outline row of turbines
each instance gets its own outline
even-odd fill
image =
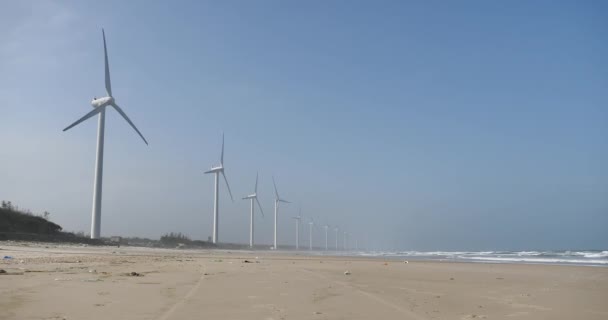
[[[223,133],[220,157],[220,164],[211,168],[210,170],[203,172],[206,174],[214,174],[214,203],[213,224],[212,243],[218,243],[219,215],[219,193],[220,173],[224,180],[229,194],[232,201],[234,200],[228,181],[225,174],[224,159],[224,151],[225,141]],[[260,213],[264,216],[263,210],[257,195],[259,175],[256,174],[255,186],[253,193],[242,198],[244,200],[250,200],[250,223],[249,244],[250,248],[254,246],[254,226],[255,204],[260,209]],[[278,216],[280,203],[292,203],[280,197],[274,177],[272,177],[273,185],[275,193],[274,206],[274,232],[273,249],[278,249]],[[293,218],[296,222],[296,249],[299,249],[300,229],[300,223],[302,219],[301,207],[299,214]],[[309,226],[309,249],[312,250],[313,246],[313,231],[314,221],[311,217],[308,222]],[[328,235],[329,225],[324,225],[325,233],[325,250],[329,250]],[[347,250],[349,232],[343,232],[343,249]],[[334,228],[335,234],[335,250],[338,250],[339,229],[336,225]],[[355,240],[355,247],[359,246]]]
[[[105,69],[105,85],[107,96],[99,98],[95,97],[91,102],[93,110],[62,130],[66,131],[92,117],[98,115],[98,123],[97,146],[94,181],[91,229],[90,238],[95,239],[100,238],[103,170],[104,139],[105,127],[105,111],[108,106],[114,108],[136,132],[148,146],[147,140],[123,110],[117,104],[112,91],[105,33],[102,28]],[[219,208],[219,183],[221,174],[226,184],[230,197],[234,201],[225,173],[224,160],[224,137],[222,133],[222,146],[220,158],[220,164],[203,173],[215,175],[212,243],[218,243]],[[254,193],[242,198],[250,201],[250,233],[249,246],[254,247],[254,214],[255,204],[257,204],[263,217],[263,211],[257,196],[258,177],[257,173]],[[278,249],[277,236],[279,203],[291,203],[280,197],[273,177],[273,184],[275,193],[274,208],[274,234],[273,249]],[[302,216],[300,209],[299,215],[292,218],[296,220],[296,249],[299,249],[299,233]],[[309,223],[309,250],[313,249],[312,237],[314,222],[311,218]],[[329,225],[324,225],[325,233],[325,250],[329,250],[328,235]],[[343,249],[347,250],[349,233],[343,231]],[[335,237],[335,249],[338,250],[339,228],[334,225]],[[356,240],[354,248],[358,247]]]
[[[219,165],[211,167],[205,174],[214,174],[215,180],[213,198],[213,224],[212,243],[218,243],[219,239],[219,197],[220,181],[223,177],[231,201],[235,202],[226,176],[224,164],[224,147],[225,143],[224,134],[222,134],[222,150],[220,154],[220,161]],[[255,186],[252,194],[243,197],[243,200],[249,200],[249,247],[255,246],[254,239],[255,229],[254,225],[255,217],[255,209],[256,203],[263,218],[264,216],[264,209],[262,209],[262,205],[258,199],[258,186],[259,174],[255,175]],[[276,182],[272,176],[272,184],[274,188],[274,234],[273,249],[278,248],[278,227],[279,205],[282,203],[291,203],[280,196]],[[292,218],[296,220],[296,249],[300,249],[300,222],[302,219],[302,209],[300,208],[299,214]],[[314,221],[311,217],[308,222],[309,228],[309,247],[312,251],[312,229],[314,225]],[[329,225],[324,225],[325,231],[325,250],[329,250],[328,239],[328,233]],[[338,227],[334,227],[336,234],[336,250],[338,250]],[[347,239],[348,233],[344,232],[344,243],[343,248],[347,248]]]

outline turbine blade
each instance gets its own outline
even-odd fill
[[[64,129],[62,130],[65,131],[66,131],[84,121],[88,119],[101,112],[105,107],[105,106],[100,108],[96,108],[89,112],[84,116]]]
[[[143,140],[146,144],[147,146],[148,144],[148,143],[144,137],[136,127],[133,123],[124,112],[117,104],[113,103],[112,104],[112,105],[115,109],[131,126],[138,134]]]
[[[108,57],[106,44],[105,33],[104,29],[102,28],[103,41],[104,45],[105,68],[105,85],[107,92],[110,97],[112,97],[112,93],[110,75]]]
[[[263,210],[259,201],[257,197],[255,197],[255,199],[257,203],[263,218],[264,218],[264,215]]]
[[[281,199],[279,199],[279,202],[287,203],[291,203],[291,202]]]
[[[278,200],[280,199],[279,196],[276,185],[275,181],[274,176],[272,177],[275,193],[277,201]]]
[[[226,183],[228,191],[232,201],[234,202],[230,187],[227,180],[226,176],[223,170],[221,172],[224,179]]]
[[[222,141],[221,156],[220,163],[223,167],[224,151],[224,133],[222,133]]]

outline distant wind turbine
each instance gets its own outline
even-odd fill
[[[273,178],[272,176],[275,193],[276,198],[275,199],[274,221],[274,245],[273,249],[277,250],[277,239],[278,215],[279,203],[283,202],[284,203],[292,203],[290,202],[280,198],[276,185],[276,183],[274,177]]]
[[[299,232],[300,228],[299,224],[302,218],[301,211],[301,207],[300,207],[298,216],[291,218],[295,219],[296,223],[296,248],[298,251],[299,247]]]
[[[256,181],[255,186],[254,193],[243,198],[244,199],[249,199],[250,201],[250,247],[253,248],[254,244],[254,199],[256,203],[257,202],[259,208],[262,215],[262,217],[264,217],[263,210],[259,201],[257,197],[258,175],[256,172]]]
[[[335,226],[334,230],[335,232],[335,248],[337,252],[339,250],[338,245],[338,237],[339,239],[338,233],[339,229],[338,226]]]
[[[312,250],[312,242],[313,242],[312,238],[313,234],[312,231],[314,224],[314,222],[312,218],[310,218],[309,221],[309,250]]]
[[[218,232],[219,214],[218,216],[219,208],[219,175],[221,174],[225,181],[231,200],[234,201],[231,192],[224,170],[224,162],[223,164],[224,156],[224,134],[222,134],[222,146],[221,150],[220,163],[218,167],[213,167],[209,170],[203,173],[208,174],[212,173],[215,174],[214,195],[214,212],[213,231],[213,235],[212,239],[213,243],[218,243]]]
[[[99,114],[97,143],[96,164],[94,183],[91,230],[90,238],[97,239],[100,237],[101,216],[102,192],[103,164],[104,144],[105,118],[105,111],[107,106],[111,106],[122,116],[144,141],[148,145],[147,141],[122,109],[116,103],[112,93],[109,66],[106,44],[105,33],[102,28],[102,32],[104,47],[105,73],[105,86],[107,93],[107,97],[95,98],[90,102],[94,109],[64,129],[66,131],[84,121],[98,114]]]

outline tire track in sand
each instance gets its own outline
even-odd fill
[[[159,317],[156,319],[161,320],[166,320],[170,318],[176,310],[184,305],[198,290],[201,285],[203,280],[204,280],[204,273],[202,273],[198,281],[197,282],[184,297],[179,300],[175,303],[165,312]]]
[[[346,288],[353,290],[369,299],[373,300],[393,309],[403,315],[408,317],[408,319],[425,320],[425,318],[409,310],[405,309],[398,305],[384,299],[372,293],[363,290],[355,286],[349,284],[345,282],[333,280],[323,275],[307,269],[301,269],[301,270],[324,280],[329,281]]]

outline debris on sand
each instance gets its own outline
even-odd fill
[[[92,278],[90,279],[85,279],[81,281],[86,282],[99,282],[104,281],[98,278]]]
[[[69,278],[55,278],[54,281],[70,281],[73,279]]]
[[[1,269],[0,270],[0,274],[6,274],[7,272],[5,270]]]
[[[248,260],[244,260],[243,263],[253,263],[253,262]]]
[[[5,256],[4,255],[3,259],[13,259],[13,257],[11,256],[7,256],[9,255]]]
[[[406,260],[402,262],[405,264],[408,264],[410,262]]]
[[[130,276],[139,277],[143,276],[143,274],[135,272],[131,272],[126,275]]]
[[[344,275],[349,275],[352,273],[350,271],[346,270],[344,273]]]

